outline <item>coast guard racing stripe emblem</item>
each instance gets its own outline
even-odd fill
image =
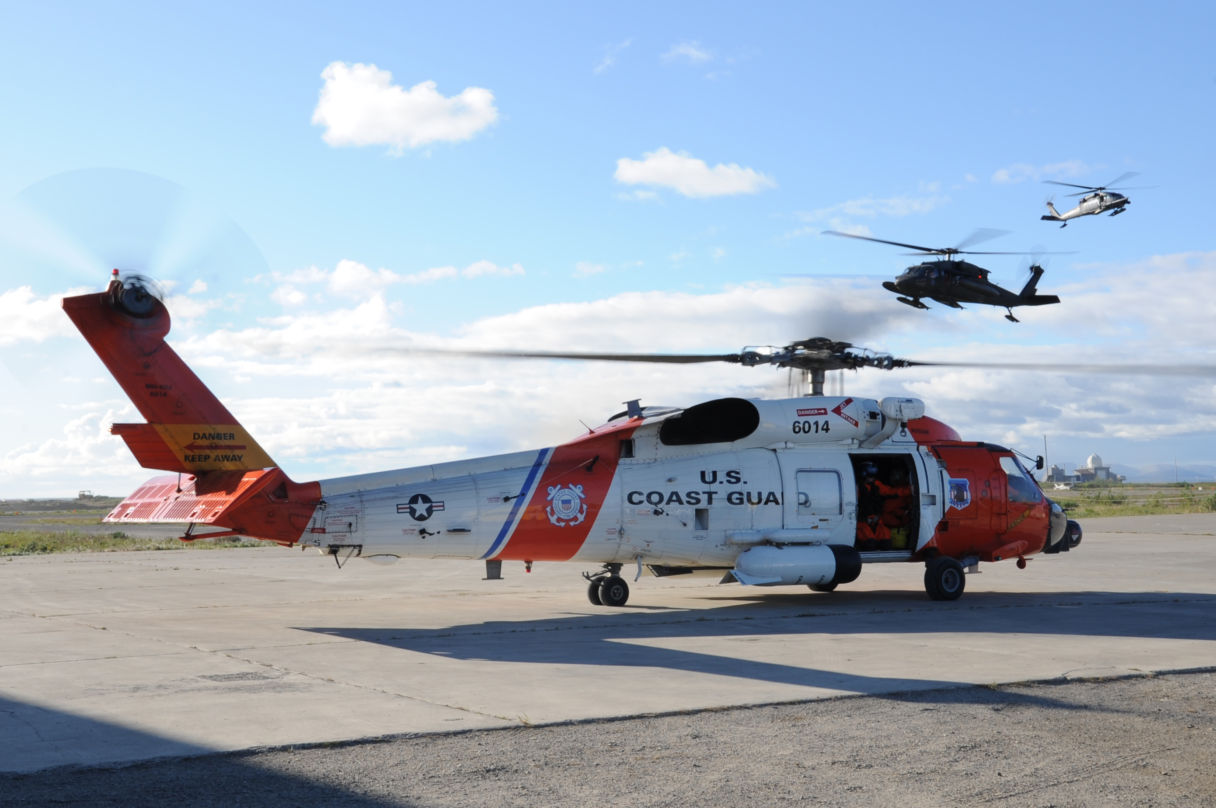
[[[640,417],[612,424],[554,448],[516,527],[502,548],[489,558],[493,559],[535,561],[567,561],[576,554],[587,538],[603,506],[617,469],[621,441],[630,438],[642,421]]]
[[[571,485],[566,487],[558,486],[549,486],[548,491],[548,499],[551,504],[545,509],[550,522],[559,527],[581,524],[586,517],[588,510],[587,506],[582,502],[585,497],[582,485]]]

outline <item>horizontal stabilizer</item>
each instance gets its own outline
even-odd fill
[[[177,472],[237,471],[258,470],[272,466],[274,462],[240,424],[113,424],[110,433],[121,436],[142,467]]]
[[[145,483],[113,509],[102,521],[109,523],[166,523],[216,525],[228,528],[222,535],[241,535],[288,544],[296,542],[305,532],[321,498],[319,485],[315,483],[299,484],[292,482],[277,468],[246,472],[215,472],[199,476],[163,476],[154,478]]]

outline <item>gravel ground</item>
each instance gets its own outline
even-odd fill
[[[551,805],[716,806],[813,805],[919,808],[942,806],[1216,806],[1216,669],[1144,677],[945,690],[592,723],[394,739],[302,749],[286,749],[156,762],[115,769],[57,770],[30,775],[0,777],[0,806],[183,806],[547,806]]]

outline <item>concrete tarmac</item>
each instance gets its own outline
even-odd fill
[[[111,765],[215,752],[671,713],[831,698],[960,688],[981,684],[1111,677],[1216,667],[1216,514],[1087,520],[1082,546],[1068,554],[1034,557],[1025,571],[1009,561],[981,566],[959,602],[932,603],[923,592],[921,564],[867,564],[859,580],[828,595],[796,587],[751,588],[699,579],[641,577],[624,609],[592,607],[576,564],[505,565],[503,581],[484,581],[482,563],[408,560],[384,567],[355,559],[339,571],[331,559],[281,548],[81,554],[0,559],[0,772],[30,772],[58,767]]]

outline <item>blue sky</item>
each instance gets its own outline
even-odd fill
[[[1216,13],[1201,3],[1012,4],[995,10],[971,3],[765,4],[352,3],[348,4],[5,3],[0,43],[14,68],[0,83],[0,268],[0,410],[9,426],[0,439],[0,497],[127,491],[145,477],[107,426],[135,415],[57,307],[63,293],[101,288],[112,266],[156,276],[169,290],[174,344],[292,476],[301,480],[534,447],[567,439],[637,397],[648,403],[689,404],[718,395],[784,395],[785,376],[771,369],[642,367],[429,359],[395,349],[422,346],[716,353],[822,335],[914,359],[1216,363],[1211,295],[1216,283],[1212,212]],[[915,395],[969,439],[998,441],[1047,458],[1070,469],[1095,452],[1118,466],[1216,467],[1216,378],[923,370],[848,374],[833,383],[858,396]],[[1005,321],[1001,309],[913,311],[878,285],[914,261],[897,248],[820,235],[831,228],[934,247],[955,245],[980,226],[1010,231],[976,249],[1052,251],[1040,289],[1064,300]],[[1132,170],[1132,205],[1121,217],[1085,217],[1063,229],[1039,220],[1045,201],[1074,202],[1045,179],[1099,185]],[[982,257],[997,282],[1020,289],[1028,258]]]

